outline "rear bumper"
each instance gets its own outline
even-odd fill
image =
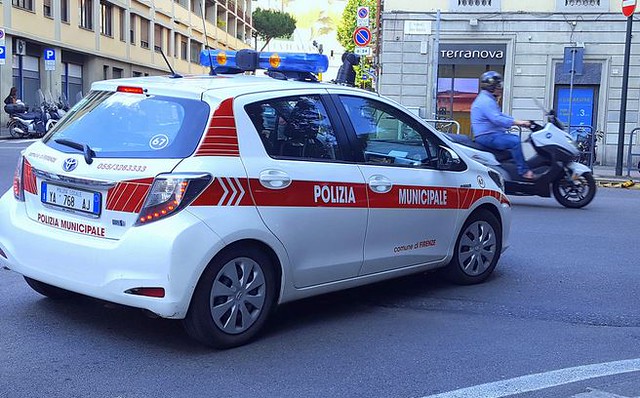
[[[165,318],[185,318],[191,296],[201,273],[215,252],[222,247],[221,239],[199,219],[186,211],[152,224],[131,228],[118,240],[111,240],[74,233],[43,225],[28,218],[23,203],[15,201],[11,192],[7,192],[0,200],[0,247],[8,259],[0,258],[0,263],[16,272],[36,280],[74,292],[115,303],[145,309]],[[137,287],[163,287],[166,295],[161,299],[124,293],[129,289]]]

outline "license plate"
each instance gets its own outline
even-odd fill
[[[101,194],[97,192],[86,191],[74,188],[68,187],[42,182],[41,191],[41,201],[44,203],[64,208],[96,215],[100,215],[101,205]]]

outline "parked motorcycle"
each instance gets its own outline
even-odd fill
[[[596,151],[597,153],[597,142],[603,138],[604,134],[601,130],[594,133],[590,128],[584,128],[578,127],[571,130],[570,134],[576,143],[579,151],[580,152],[577,159],[578,162],[589,166],[596,164],[597,158]]]
[[[30,112],[26,107],[5,107],[5,111],[9,114],[10,118],[7,124],[11,136],[17,138],[39,138],[49,131],[65,113],[53,100],[50,94],[44,95],[41,90],[37,90],[41,105]]]
[[[458,149],[479,162],[498,171],[504,177],[506,193],[511,195],[551,197],[551,193],[559,203],[568,208],[580,208],[589,204],[594,198],[596,191],[596,183],[589,167],[574,161],[580,153],[576,143],[568,133],[564,131],[564,125],[557,119],[555,111],[544,111],[547,121],[544,126],[533,121],[530,128],[532,132],[527,140],[532,146],[536,153],[533,157],[527,159],[527,163],[537,176],[533,181],[525,179],[518,175],[516,164],[508,150],[496,150],[482,146],[463,135],[448,134]]]

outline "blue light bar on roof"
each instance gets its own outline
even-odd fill
[[[253,53],[257,55],[257,68],[285,72],[300,72],[321,73],[327,71],[329,61],[326,55],[311,53],[291,53],[265,52]],[[254,70],[241,65],[236,64],[238,52],[234,51],[214,50],[202,50],[200,56],[200,62],[202,66],[209,67],[212,63],[214,68],[222,67],[231,69],[235,68],[243,70]],[[241,50],[248,53],[252,50]]]
[[[267,52],[261,52],[259,55],[259,68],[264,69],[291,72],[301,72],[322,73],[328,71],[328,57],[322,54],[310,53],[289,53]]]
[[[211,66],[210,58],[214,68],[221,67],[235,67],[236,63],[236,51],[212,50],[202,50],[200,56],[200,65],[207,67]],[[209,57],[209,53],[211,54]]]

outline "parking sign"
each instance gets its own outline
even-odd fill
[[[6,47],[4,46],[0,46],[0,65],[5,65],[6,59]]]
[[[50,71],[56,70],[55,69],[55,50],[50,48],[46,48],[45,47],[44,52],[45,70]]]

